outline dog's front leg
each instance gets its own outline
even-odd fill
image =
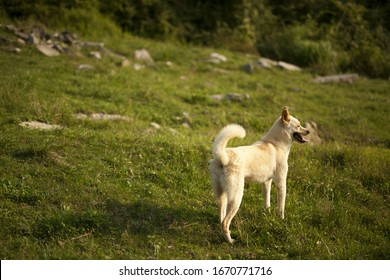
[[[281,218],[284,219],[285,202],[286,198],[286,182],[277,185],[277,195],[278,211]]]
[[[271,180],[265,182],[263,187],[263,191],[264,207],[266,209],[269,211],[270,210],[271,192],[272,179],[269,179]]]

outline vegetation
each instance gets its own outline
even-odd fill
[[[107,56],[98,61],[85,54],[81,56],[63,55],[55,57],[44,57],[31,45],[19,46],[23,51],[17,55],[1,49],[0,118],[0,217],[1,259],[389,259],[390,245],[389,239],[390,219],[389,205],[390,135],[388,122],[389,108],[389,82],[385,80],[360,78],[355,84],[315,84],[309,72],[286,72],[282,70],[263,70],[250,75],[240,70],[240,66],[257,57],[223,49],[207,48],[140,38],[120,31],[109,21],[97,22],[111,30],[88,34],[89,26],[82,32],[80,21],[75,24],[86,41],[100,37],[107,48],[122,54],[132,60],[134,50],[145,47],[153,56],[155,64],[136,71],[130,67],[120,67]],[[279,115],[283,105],[288,105],[291,113],[302,121],[316,121],[323,144],[314,146],[294,144],[290,153],[286,213],[286,219],[282,221],[276,216],[274,188],[272,194],[272,210],[270,214],[263,212],[260,185],[247,184],[242,206],[232,225],[232,235],[239,241],[233,246],[224,241],[218,223],[218,214],[212,195],[207,163],[211,156],[211,141],[221,128],[228,123],[239,123],[247,129],[246,139],[232,141],[230,145],[250,144],[259,139]],[[60,130],[46,131],[23,128],[19,122],[35,120],[63,126]],[[95,113],[118,114],[127,117],[121,121],[78,119],[77,113],[91,114]],[[211,94],[246,93],[251,97],[240,102],[213,100]],[[214,52],[223,53],[229,60],[217,66],[201,60]],[[80,63],[95,66],[92,70],[78,70]],[[159,123],[161,129],[152,128],[151,122]],[[1,28],[1,37],[10,36]],[[31,20],[17,24],[33,24]],[[185,121],[190,127],[182,126]]]
[[[390,22],[390,2],[383,0],[351,0],[347,1],[335,0],[320,0],[316,1],[306,0],[295,1],[277,0],[244,0],[210,1],[189,0],[185,1],[157,0],[117,0],[113,1],[93,0],[63,0],[59,1],[45,0],[2,0],[5,14],[13,19],[37,21],[51,27],[66,26],[78,29],[74,31],[90,36],[92,32],[100,35],[108,31],[113,32],[113,25],[125,32],[129,32],[140,36],[162,40],[172,40],[249,52],[258,52],[263,56],[296,64],[302,67],[309,67],[315,74],[326,74],[340,72],[356,72],[365,76],[389,79],[390,73]]]

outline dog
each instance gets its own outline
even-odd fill
[[[308,142],[304,137],[310,133],[307,129],[301,126],[299,120],[290,115],[287,107],[284,107],[280,116],[261,140],[249,146],[243,146],[232,148],[226,148],[228,141],[233,138],[243,138],[247,135],[244,128],[237,124],[229,124],[222,129],[213,141],[212,150],[213,159],[209,160],[209,167],[213,192],[216,203],[219,209],[219,219],[223,234],[226,240],[232,244],[235,240],[231,236],[229,228],[232,220],[238,211],[243,197],[245,180],[263,183],[264,207],[270,209],[270,201],[271,185],[273,180],[277,188],[277,200],[278,212],[281,218],[284,219],[284,215],[286,195],[286,182],[288,170],[288,158],[291,146],[294,141],[302,144]]]

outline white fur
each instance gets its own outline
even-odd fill
[[[234,124],[226,125],[215,138],[212,148],[213,159],[209,163],[213,191],[216,202],[219,209],[220,221],[224,237],[231,243],[235,241],[231,238],[229,228],[232,220],[239,208],[242,200],[244,189],[244,181],[247,180],[263,183],[264,205],[266,208],[270,208],[270,196],[272,180],[277,188],[277,199],[278,211],[282,219],[284,218],[284,213],[286,194],[286,183],[288,168],[288,157],[291,145],[294,139],[302,143],[307,142],[303,137],[297,140],[293,136],[294,133],[299,133],[301,136],[309,134],[309,131],[301,126],[298,120],[291,116],[285,106],[282,112],[282,116],[278,118],[266,135],[260,141],[248,146],[243,146],[232,148],[226,148],[228,141],[234,137],[245,138],[245,130],[240,125]]]

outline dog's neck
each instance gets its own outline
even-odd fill
[[[283,129],[283,125],[281,122],[280,117],[273,125],[266,134],[261,140],[261,141],[270,143],[288,152],[289,153],[292,144],[292,140],[290,135],[284,131],[286,130]]]

